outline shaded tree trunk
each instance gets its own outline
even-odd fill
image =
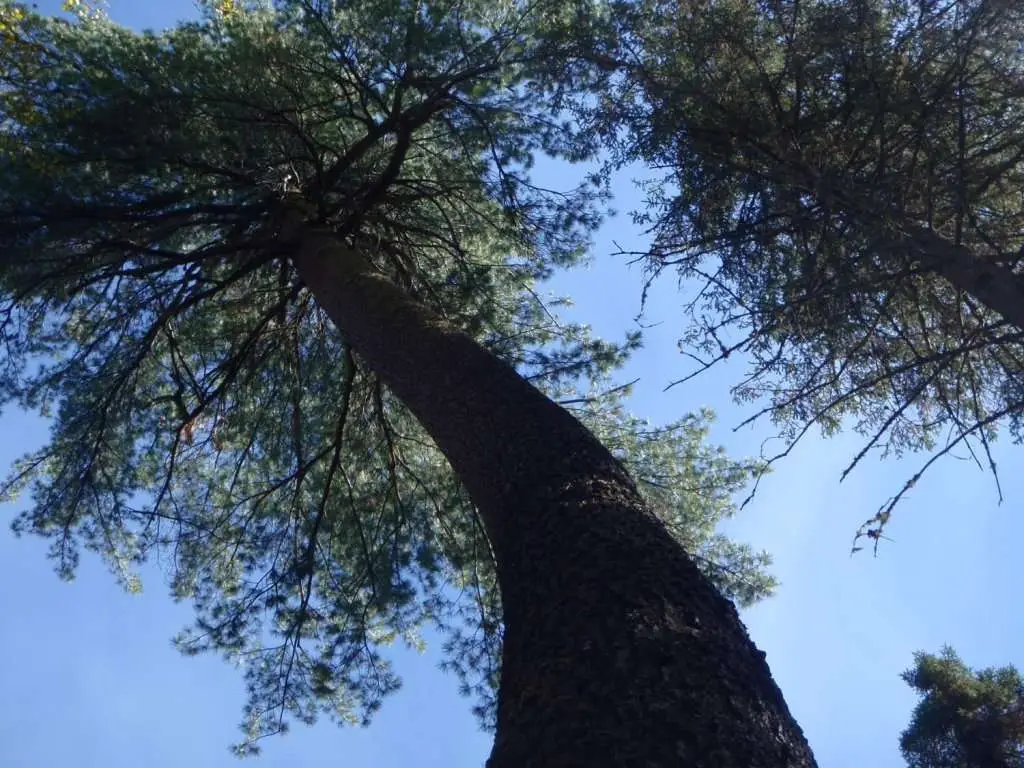
[[[917,250],[924,266],[944,278],[958,289],[971,296],[1017,328],[1024,330],[1024,277],[1015,273],[1010,267],[980,258],[964,246],[951,242],[937,233],[918,225],[908,225],[905,231]]]
[[[967,247],[953,242],[925,226],[908,220],[897,211],[881,207],[872,201],[870,193],[857,185],[834,182],[823,185],[820,176],[812,172],[807,174],[815,179],[814,191],[823,202],[841,207],[857,216],[865,226],[883,226],[888,228],[895,248],[908,244],[915,259],[924,269],[943,278],[960,291],[971,296],[1009,323],[1024,331],[1024,276],[1016,274],[1010,266],[979,257]]]
[[[749,768],[814,765],[813,756],[770,674],[763,655],[750,640],[732,603],[722,597],[645,505],[625,470],[585,427],[467,335],[453,329],[374,270],[370,262],[326,231],[303,223],[296,212],[285,229],[299,275],[344,336],[433,436],[476,503],[496,555],[506,628],[496,737],[489,768],[573,766],[693,766]]]

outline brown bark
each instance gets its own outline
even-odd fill
[[[293,261],[303,281],[352,346],[423,423],[448,458],[479,509],[497,559],[506,628],[496,741],[488,764],[490,768],[569,766],[693,766],[749,768],[814,765],[813,757],[772,678],[763,656],[749,639],[733,605],[715,590],[640,498],[630,478],[608,451],[575,419],[469,337],[453,329],[374,270],[369,262],[327,232],[295,221],[288,236],[294,243]]]

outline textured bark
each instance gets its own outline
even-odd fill
[[[488,765],[492,768],[529,768],[535,766],[693,766],[749,768],[814,765],[813,757],[769,672],[764,656],[751,642],[733,605],[718,593],[644,504],[625,470],[580,423],[465,334],[453,330],[374,270],[369,262],[326,232],[295,221],[286,231],[294,243],[293,262],[308,288],[354,348],[418,417],[446,455],[478,507],[497,557],[506,628],[496,741]]]

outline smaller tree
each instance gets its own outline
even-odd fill
[[[1018,670],[1012,665],[973,671],[964,664],[952,648],[945,645],[938,656],[921,652],[915,653],[915,666],[902,674],[902,679],[917,691],[922,698],[915,709],[910,723],[900,736],[901,750],[910,768],[1019,768],[1024,766],[1024,682]]]

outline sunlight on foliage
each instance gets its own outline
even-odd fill
[[[22,7],[9,3],[4,3],[0,5],[0,37],[6,44],[14,44],[18,39],[18,28],[20,24],[25,18],[25,11]]]
[[[219,15],[226,18],[230,18],[239,12],[239,9],[237,0],[221,0],[216,5],[216,10]]]
[[[492,351],[599,434],[639,478],[652,505],[726,594],[745,605],[771,592],[767,556],[716,535],[715,524],[735,511],[732,497],[754,470],[708,445],[706,413],[654,430],[628,414],[614,375],[642,343],[638,332],[610,342],[559,316],[559,299],[542,295],[543,281],[556,270],[582,263],[608,197],[599,173],[565,190],[541,189],[528,176],[535,157],[588,160],[597,146],[562,118],[542,48],[545,13],[565,14],[559,3],[465,2],[459,14],[405,0],[352,3],[280,1],[270,8],[217,2],[201,20],[161,32],[135,33],[92,13],[75,22],[25,12],[16,28],[29,41],[4,62],[1,110],[5,151],[0,160],[0,401],[53,417],[50,443],[20,461],[0,488],[2,499],[23,490],[28,503],[14,530],[47,539],[58,574],[73,577],[83,549],[102,557],[123,587],[137,591],[139,568],[155,559],[164,565],[172,596],[193,606],[195,622],[175,639],[183,654],[218,653],[238,663],[247,686],[243,754],[293,721],[367,722],[399,683],[387,656],[393,642],[421,648],[424,627],[441,629],[447,663],[490,723],[503,627],[494,560],[474,504],[425,429],[337,332],[296,272],[279,234],[282,211],[298,191],[338,236],[370,252],[376,268],[411,296]]]
[[[106,4],[105,0],[62,0],[62,11],[73,15],[80,21],[84,22],[101,20],[107,18]]]

